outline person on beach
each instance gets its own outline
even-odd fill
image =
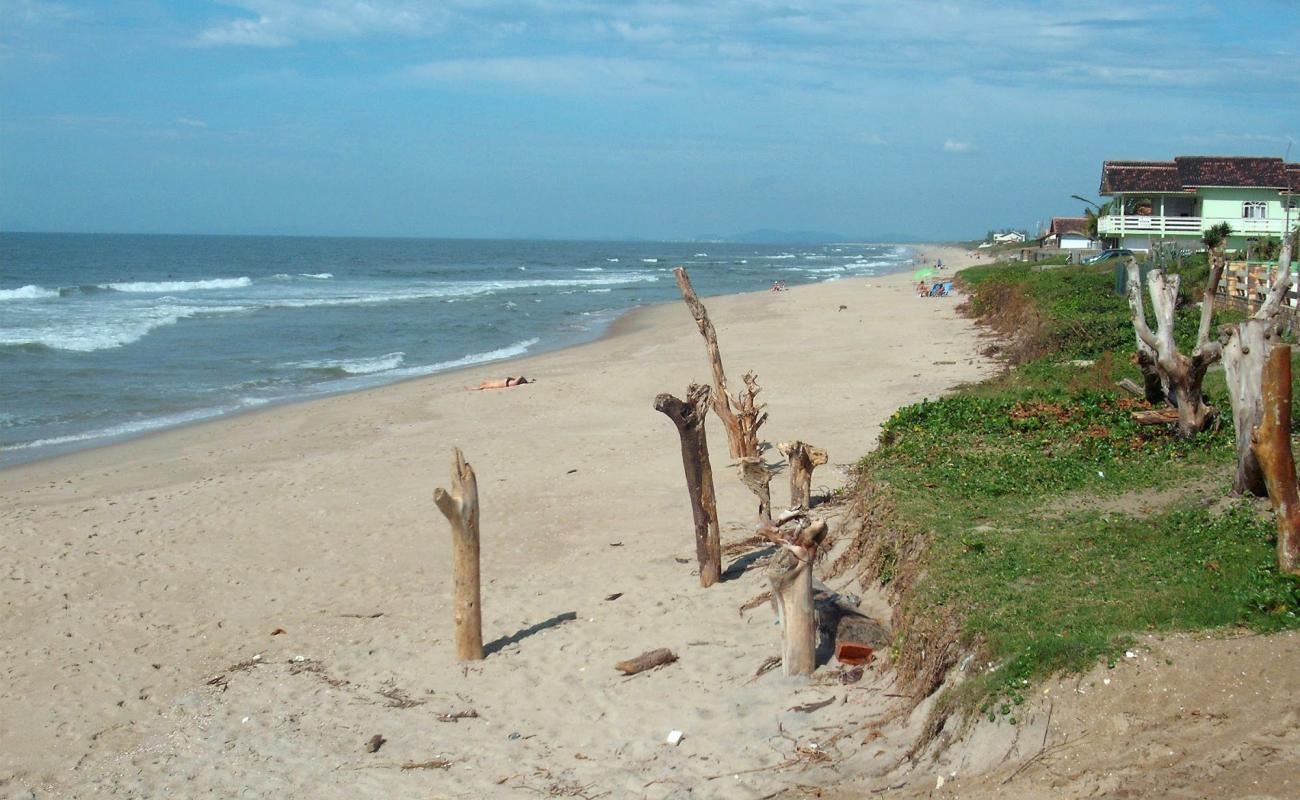
[[[918,296],[925,297],[929,295],[930,290],[925,280],[920,280],[917,285],[917,290]]]
[[[495,379],[486,379],[477,387],[466,387],[470,390],[479,390],[509,388],[523,384],[534,383],[522,375],[518,377],[510,377]]]

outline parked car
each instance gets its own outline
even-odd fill
[[[1099,263],[1115,259],[1119,259],[1135,255],[1132,250],[1126,249],[1107,249],[1095,255],[1083,259],[1082,263],[1087,264],[1092,264]]]

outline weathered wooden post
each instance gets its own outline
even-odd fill
[[[454,616],[457,656],[460,661],[484,659],[482,632],[480,592],[480,549],[479,508],[476,475],[459,448],[453,448],[452,487],[450,493],[439,487],[434,492],[435,503],[451,525],[453,542]]]
[[[764,463],[759,456],[741,458],[738,467],[740,479],[757,497],[759,501],[758,515],[759,521],[768,523],[772,521],[771,510],[770,482],[773,476],[772,472]]]
[[[1275,515],[1277,530],[1277,555],[1279,571],[1300,575],[1300,494],[1290,438],[1292,397],[1291,382],[1291,348],[1287,345],[1275,345],[1272,350],[1262,372],[1263,418],[1252,437],[1254,451],[1262,471]]]
[[[815,468],[828,462],[828,455],[826,451],[797,440],[792,442],[779,443],[778,450],[785,455],[790,465],[791,495],[790,507],[809,510],[811,501],[811,485],[812,475]]]
[[[810,524],[801,524],[791,536],[782,536],[775,525],[760,525],[759,533],[784,548],[766,570],[782,629],[782,673],[787,676],[812,674],[816,666],[817,625],[812,578],[812,569],[818,549],[828,529],[824,521],[817,521]]]
[[[658,395],[654,402],[654,408],[669,417],[675,425],[680,437],[684,470],[694,518],[697,559],[701,586],[706,588],[721,580],[721,548],[715,496],[704,422],[709,407],[710,387],[692,383],[688,388],[686,402],[668,393]]]
[[[743,379],[747,388],[738,401],[729,394],[715,329],[704,306],[698,298],[688,275],[683,267],[678,266],[673,271],[680,291],[705,342],[714,378],[712,404],[727,433],[730,457],[735,458],[758,455],[757,430],[766,420],[767,414],[761,413],[765,404],[756,404],[755,398],[759,390],[754,373],[747,373]]]
[[[1296,239],[1294,235],[1284,238],[1277,269],[1271,280],[1264,300],[1257,311],[1243,322],[1220,326],[1220,342],[1223,348],[1223,360],[1232,411],[1237,452],[1237,468],[1233,484],[1234,492],[1264,496],[1267,492],[1263,474],[1252,447],[1253,432],[1263,419],[1262,378],[1264,368],[1274,344],[1281,340],[1282,314],[1291,284],[1291,261]]]

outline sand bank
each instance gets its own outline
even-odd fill
[[[837,757],[821,765],[814,746],[884,708],[887,677],[845,687],[753,675],[760,662],[779,651],[779,632],[766,605],[742,616],[736,609],[766,587],[759,571],[701,590],[694,574],[692,527],[675,431],[650,401],[709,377],[703,344],[683,303],[639,310],[598,342],[544,355],[189,427],[0,471],[0,604],[0,790],[39,797],[103,792],[125,796],[503,797],[545,794],[648,796],[760,797],[794,782],[811,783],[885,763],[907,742],[841,738]],[[917,298],[910,273],[706,300],[731,378],[756,370],[772,418],[761,433],[771,442],[802,438],[831,452],[813,484],[824,493],[845,483],[842,469],[872,447],[880,425],[896,408],[988,374],[972,324],[955,313],[957,299]],[[433,487],[447,485],[451,447],[461,446],[478,473],[482,505],[484,630],[493,654],[467,667],[452,658],[448,528],[430,500]],[[730,470],[722,429],[711,419],[709,430],[724,542],[748,535],[755,504]],[[612,664],[654,647],[672,647],[681,661],[651,673],[623,679]],[[535,384],[484,393],[463,388],[509,372],[537,379]],[[959,267],[963,251],[926,249],[922,257]],[[797,774],[762,769],[802,754],[809,768]],[[809,715],[789,708],[833,695],[836,702]],[[373,755],[363,745],[377,733],[388,742]],[[674,728],[686,734],[677,748],[662,743]],[[442,716],[473,709],[478,717],[449,722]],[[773,497],[787,499],[784,476],[777,476]],[[441,759],[449,766],[402,770]]]

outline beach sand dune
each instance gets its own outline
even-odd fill
[[[818,783],[846,770],[873,771],[906,748],[906,731],[868,741],[858,729],[886,708],[889,676],[873,671],[852,687],[754,673],[779,647],[779,630],[766,604],[741,615],[739,607],[767,587],[759,569],[703,590],[695,573],[692,525],[675,430],[651,405],[655,395],[709,379],[703,343],[683,303],[637,310],[599,342],[538,356],[193,426],[0,472],[0,670],[0,790],[19,796],[427,797],[644,796],[760,797],[790,783]],[[820,494],[844,485],[846,466],[871,449],[881,424],[895,409],[988,374],[974,326],[955,312],[958,299],[917,298],[908,274],[706,300],[732,381],[756,370],[772,418],[761,433],[770,443],[798,438],[828,449],[832,462],[814,475]],[[468,665],[454,661],[448,528],[431,501],[435,486],[448,486],[452,447],[461,447],[478,474],[482,511],[483,620],[490,657]],[[709,431],[724,543],[750,534],[756,503],[734,476],[721,427],[711,418]],[[626,679],[613,664],[658,646],[674,650],[677,663]],[[537,382],[500,391],[470,392],[463,387],[509,372]],[[762,769],[793,759],[806,767],[796,774]],[[808,714],[790,708],[828,697],[835,703]],[[772,482],[777,503],[789,497],[784,473]],[[961,253],[929,250],[953,266]],[[679,746],[664,744],[673,729],[685,733]],[[376,734],[387,741],[374,753],[365,746]]]

